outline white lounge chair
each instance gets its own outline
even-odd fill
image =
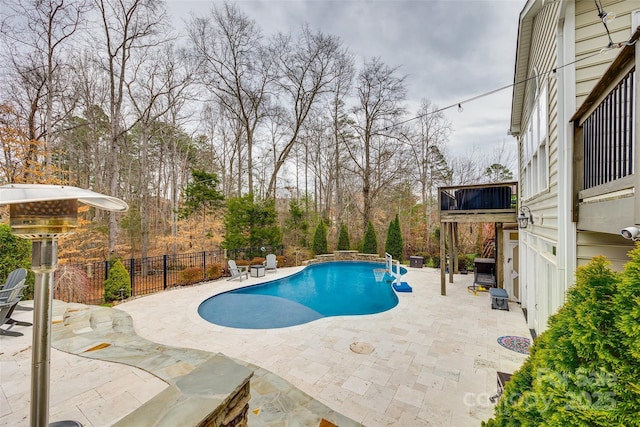
[[[269,254],[266,256],[265,267],[265,272],[274,271],[272,272],[277,272],[277,259],[275,254]]]
[[[242,281],[244,276],[248,279],[249,275],[248,266],[237,266],[234,260],[228,260],[229,269],[231,276],[228,280],[232,280],[236,278],[239,278],[241,282]]]

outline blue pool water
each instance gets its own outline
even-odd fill
[[[376,282],[373,270],[377,268],[384,268],[384,264],[365,262],[332,262],[311,265],[291,276],[257,285],[241,288],[214,296],[204,301],[198,308],[199,315],[211,323],[223,326],[250,329],[265,329],[286,327],[306,323],[326,316],[360,315],[377,313],[391,309],[397,305],[398,299],[390,284],[390,278],[388,274],[382,282]],[[405,274],[406,269],[400,271]]]

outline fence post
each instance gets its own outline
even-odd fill
[[[163,255],[163,283],[164,289],[167,289],[167,254]]]
[[[203,278],[202,276],[203,281],[206,280],[206,251],[203,251],[202,254],[203,273]]]
[[[134,296],[134,290],[135,270],[135,260],[136,259],[132,258],[130,260],[130,268],[129,275],[130,273],[131,291],[131,296]]]
[[[104,261],[105,272],[104,276],[105,278],[105,282],[108,279],[109,275],[109,260],[105,260],[107,261]]]

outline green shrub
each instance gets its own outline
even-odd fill
[[[337,246],[337,250],[349,250],[350,248],[350,241],[348,231],[346,225],[343,223],[341,223],[339,233]]]
[[[314,235],[312,248],[314,255],[326,254],[328,253],[327,234],[327,230],[325,225],[323,221],[320,221],[317,226]]]
[[[111,266],[109,270],[108,278],[104,282],[104,299],[106,303],[119,300],[122,298],[127,298],[131,296],[131,283],[129,274],[122,263],[119,259],[111,260]]]
[[[32,244],[30,240],[25,239],[18,237],[12,233],[9,225],[5,224],[0,224],[0,285],[4,282],[11,271],[20,268],[25,268],[29,271],[25,282],[28,286],[24,293],[24,299],[31,299],[33,295],[34,273],[30,271],[31,263]]]
[[[368,222],[367,228],[365,232],[363,244],[362,253],[369,254],[378,254],[377,243],[377,239],[375,230],[371,222]]]
[[[469,270],[470,265],[474,265],[472,263],[470,264],[467,256],[463,254],[464,255],[459,255],[458,260],[458,268],[460,271],[464,271]]]
[[[396,214],[395,218],[389,225],[386,241],[385,248],[386,252],[393,256],[393,258],[402,261],[403,257],[403,240],[402,238],[398,215]]]
[[[640,422],[637,415],[640,411],[640,343],[640,305],[637,300],[640,290],[640,248],[629,252],[632,259],[620,275],[611,271],[604,257],[596,257],[588,264],[577,269],[575,286],[567,292],[565,305],[549,319],[549,328],[535,340],[529,357],[507,384],[495,411],[495,417],[482,425],[489,426],[557,425],[622,426],[639,426]]]
[[[429,261],[429,266],[435,268],[440,268],[440,256],[438,255],[431,255],[433,256],[429,257],[430,263]]]

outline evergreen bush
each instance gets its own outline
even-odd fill
[[[312,248],[314,255],[326,254],[328,253],[327,234],[327,230],[325,225],[323,221],[320,221],[317,226],[314,235],[312,246]]]
[[[378,254],[377,243],[377,239],[375,230],[371,222],[369,221],[365,232],[363,244],[362,253],[369,254]]]
[[[429,266],[435,268],[440,268],[440,255],[433,255],[427,258],[430,260]]]
[[[104,282],[104,299],[107,303],[119,300],[122,298],[127,298],[131,296],[131,283],[129,274],[122,263],[119,259],[116,259],[111,261],[108,278]],[[121,295],[121,289],[123,290]]]
[[[393,258],[402,261],[403,257],[403,242],[399,220],[397,213],[395,218],[389,225],[386,241],[385,248],[386,252],[393,256]]]
[[[620,425],[636,426],[640,425],[640,380],[640,250],[638,246],[628,254],[632,260],[625,265],[618,287],[618,292],[614,299],[614,307],[616,316],[615,323],[616,329],[619,333],[613,339],[618,338],[619,345],[614,353],[609,357],[619,356],[616,373],[618,377],[615,388],[616,394],[616,408],[620,413],[618,419]]]
[[[640,361],[640,306],[637,299],[640,293],[640,248],[630,252],[631,260],[620,275],[611,271],[605,257],[595,257],[589,264],[576,269],[576,285],[567,292],[565,305],[549,319],[549,328],[535,340],[529,357],[507,384],[495,411],[495,417],[482,425],[489,426],[556,425],[623,426],[639,426],[640,422]]]
[[[269,199],[255,201],[252,193],[241,197],[229,198],[226,205],[227,209],[224,219],[225,232],[222,247],[231,251],[241,249],[250,248],[249,257],[262,255],[261,247],[279,247],[282,243],[282,237],[278,222],[278,217],[275,208],[275,200]]]
[[[346,225],[343,223],[341,223],[339,233],[337,246],[337,250],[349,250],[350,248],[350,243],[348,231]]]
[[[19,268],[27,268],[28,274],[25,282],[28,286],[24,293],[24,299],[29,299],[33,297],[34,273],[30,271],[31,263],[32,244],[30,240],[25,239],[18,237],[12,233],[9,224],[0,224],[0,284],[4,283],[10,272]]]

